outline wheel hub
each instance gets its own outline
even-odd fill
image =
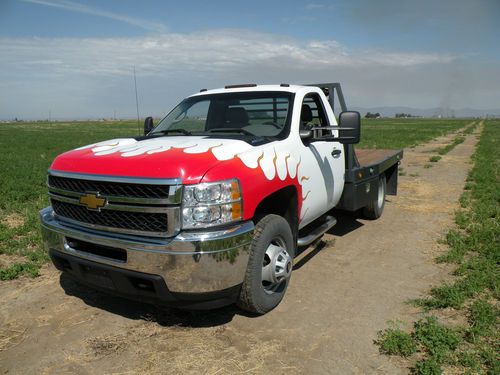
[[[268,292],[272,293],[285,281],[289,278],[293,267],[292,259],[282,242],[277,240],[272,242],[268,247],[265,254],[262,270],[262,282],[264,289]]]

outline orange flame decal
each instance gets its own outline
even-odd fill
[[[262,151],[261,155],[259,156],[257,160],[257,164],[260,165],[260,161],[262,160],[264,156],[264,152]]]
[[[304,195],[302,199],[303,201],[307,199],[308,195],[312,192],[310,190],[308,191],[307,192],[305,196]]]
[[[288,159],[290,158],[290,154],[287,154],[285,157],[285,164],[287,168],[288,171]]]
[[[298,165],[297,163],[295,175],[297,176],[298,174],[298,170],[301,163],[301,156],[299,159]]]
[[[223,146],[222,142],[221,144],[210,147],[209,147],[208,151],[212,152],[213,149],[219,147]]]

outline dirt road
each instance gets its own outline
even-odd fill
[[[373,341],[378,331],[386,327],[386,321],[393,319],[411,321],[418,318],[416,310],[404,304],[408,299],[418,297],[432,285],[447,277],[446,266],[434,264],[433,258],[440,252],[437,241],[451,224],[456,203],[461,194],[480,127],[437,163],[428,163],[430,151],[452,140],[453,134],[406,151],[402,166],[407,175],[400,177],[399,195],[388,199],[383,217],[376,221],[365,221],[352,216],[340,217],[339,222],[317,247],[306,249],[296,260],[292,280],[285,299],[277,309],[262,317],[248,317],[232,307],[215,311],[195,313],[175,310],[160,310],[93,292],[86,291],[48,266],[40,278],[34,280],[24,279],[0,284],[0,374],[45,374],[72,373],[78,374],[187,373],[220,374],[254,373],[363,374],[396,374],[409,372],[392,359],[380,355]],[[432,168],[423,168],[427,164],[432,164]]]

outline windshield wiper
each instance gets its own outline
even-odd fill
[[[192,135],[192,133],[184,129],[179,128],[177,129],[168,129],[162,130],[152,133],[151,134],[151,135],[160,134],[165,134],[177,132],[177,133],[181,133],[185,135]]]
[[[248,131],[241,128],[213,128],[208,130],[205,132],[222,133],[240,133],[246,135],[252,136],[256,136],[256,135]]]

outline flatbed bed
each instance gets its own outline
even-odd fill
[[[398,165],[403,156],[403,150],[373,149],[356,149],[352,148],[349,152],[353,160],[346,162],[346,168],[344,192],[338,207],[339,208],[351,211],[355,211],[365,206],[378,190],[379,177],[383,175],[386,180],[386,193],[389,195],[397,195]],[[348,168],[349,164],[353,167]]]
[[[381,163],[383,161],[396,155],[395,153],[399,154],[401,150],[377,149],[356,149],[355,153],[359,164],[362,167],[366,167]]]

